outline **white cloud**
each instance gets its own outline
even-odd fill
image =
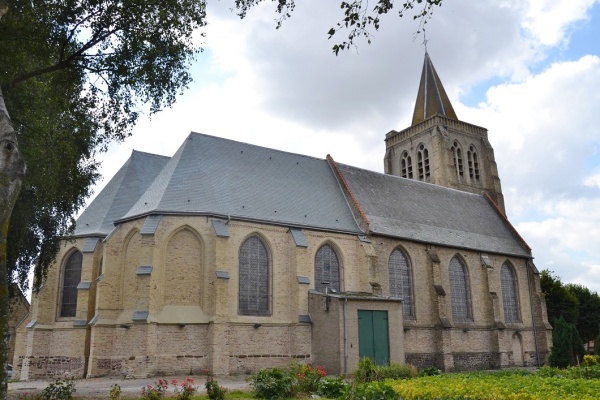
[[[542,45],[548,46],[565,45],[568,39],[567,32],[572,25],[586,19],[588,11],[593,7],[597,0],[531,0],[525,3],[525,18],[523,22],[523,27],[528,30],[533,37]]]

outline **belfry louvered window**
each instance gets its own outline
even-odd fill
[[[460,146],[458,142],[456,141],[455,140],[451,149],[453,153],[454,166],[456,170],[459,182],[460,180],[461,182],[464,178],[464,168],[463,164],[462,151]]]
[[[502,296],[504,312],[505,322],[512,323],[520,322],[520,318],[516,279],[514,271],[511,265],[507,261],[501,268],[501,280]]]
[[[405,319],[414,319],[414,314],[413,299],[411,283],[411,272],[407,257],[405,255],[401,250],[395,249],[392,253],[389,260],[389,274],[390,296],[394,298],[399,298],[403,299],[403,313]]]
[[[338,257],[334,249],[329,245],[325,243],[317,252],[315,258],[315,290],[324,292],[326,287],[330,290],[332,289],[339,292],[341,290],[340,279],[340,266]]]
[[[239,314],[244,315],[270,315],[269,304],[270,285],[269,268],[269,256],[265,245],[258,237],[254,236],[246,240],[241,246],[239,260]]]
[[[458,257],[454,257],[451,261],[449,267],[449,271],[451,294],[452,315],[455,322],[472,322],[472,314],[470,300],[470,293],[466,268],[462,262]]]
[[[82,262],[83,254],[79,251],[75,251],[68,258],[64,266],[62,280],[61,297],[59,317],[76,317],[77,301],[77,287],[81,280]]]
[[[401,176],[405,178],[413,179],[413,174],[412,157],[407,153],[409,152],[405,152],[402,154],[401,161]]]
[[[469,177],[472,183],[479,183],[480,178],[479,165],[477,153],[475,147],[471,144],[467,153],[469,172]]]
[[[424,144],[420,144],[417,150],[417,157],[418,175],[418,179],[424,181],[429,181],[430,177],[430,168],[428,152],[427,148],[425,148]]]

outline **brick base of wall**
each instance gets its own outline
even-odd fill
[[[405,362],[418,368],[419,369],[431,367],[436,367],[437,365],[436,363],[437,357],[435,353],[405,353]]]
[[[25,366],[29,366],[29,374],[28,379],[50,379],[64,375],[66,373],[75,378],[83,378],[84,374],[84,359],[79,357],[49,356],[28,357],[22,356],[19,359],[19,363],[16,367],[19,371]]]
[[[498,353],[486,352],[480,353],[456,353],[453,355],[454,361],[454,371],[468,371],[486,369],[500,369],[499,355]]]

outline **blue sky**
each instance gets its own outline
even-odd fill
[[[533,249],[536,267],[553,271],[564,281],[583,284],[600,292],[600,110],[600,2],[596,0],[489,0],[481,3],[470,0],[445,0],[427,26],[428,51],[460,120],[487,128],[497,161],[509,219]],[[276,31],[274,5],[268,1],[255,9],[242,22],[229,11],[233,1],[208,2],[209,23],[204,47],[192,69],[195,81],[173,107],[139,123],[132,136],[123,143],[113,145],[103,157],[103,180],[96,186],[97,193],[135,149],[171,156],[191,130],[322,158],[330,153],[336,161],[383,172],[384,136],[387,131],[404,129],[410,124],[424,55],[421,37],[413,40],[417,25],[409,18],[386,15],[371,45],[361,41],[358,48],[335,57],[331,51],[332,44],[326,33],[341,17],[338,0],[299,0],[292,16]]]

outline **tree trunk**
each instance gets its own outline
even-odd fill
[[[7,377],[4,365],[11,360],[7,360],[8,348],[5,338],[8,333],[9,307],[8,277],[6,261],[7,257],[7,236],[10,217],[19,192],[26,169],[25,163],[18,149],[16,135],[4,102],[2,91],[0,86],[0,335],[0,364],[1,368],[0,377],[0,399],[7,399]]]

